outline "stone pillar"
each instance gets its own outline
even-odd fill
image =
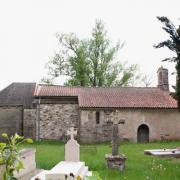
[[[107,166],[108,168],[117,169],[121,171],[124,170],[125,166],[125,163],[126,159],[125,155],[121,154],[118,154],[118,140],[119,142],[118,133],[118,124],[113,124],[112,137],[112,154],[107,154],[106,153],[105,158],[107,162]]]
[[[40,139],[40,104],[37,104],[36,117],[36,141],[39,141]]]
[[[119,143],[118,140],[119,142],[119,138],[118,135],[119,137],[118,128],[118,124],[113,124],[112,137],[112,154],[113,156],[118,155],[118,149]]]

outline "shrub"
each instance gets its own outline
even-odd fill
[[[31,143],[33,143],[32,139],[28,138],[24,138],[24,137],[17,134],[14,134],[16,135],[9,137],[5,132],[4,134],[3,132],[2,137],[6,139],[6,143],[1,142],[0,145],[0,164],[4,164],[5,166],[5,170],[3,174],[3,180],[15,180],[14,173],[16,170],[18,173],[20,169],[23,169],[23,164],[20,158],[20,154],[18,148],[18,146],[24,142]]]

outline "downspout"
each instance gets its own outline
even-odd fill
[[[36,124],[36,141],[39,141],[40,139],[40,105],[41,101],[40,96],[37,103],[37,108],[36,121],[37,119]]]

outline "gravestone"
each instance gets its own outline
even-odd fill
[[[67,135],[70,135],[70,140],[66,143],[65,148],[65,161],[69,161],[78,162],[80,160],[79,157],[79,151],[80,153],[79,149],[80,149],[79,145],[75,139],[74,138],[75,135],[77,135],[77,131],[74,130],[74,128],[70,128],[70,131],[67,131]]]
[[[71,130],[67,131],[67,135],[70,135],[70,140],[66,143],[65,148],[65,161],[62,161],[55,166],[50,170],[41,172],[41,173],[36,175],[35,177],[31,178],[31,180],[36,180],[38,177],[39,179],[38,180],[70,180],[75,179],[79,176],[82,179],[87,176],[92,176],[92,173],[89,171],[87,166],[85,166],[85,163],[80,161],[79,158],[80,151],[78,150],[80,149],[79,145],[75,139],[74,138],[75,135],[77,135],[77,131],[74,130],[74,128],[70,128],[70,129]]]
[[[117,169],[121,171],[124,170],[125,166],[125,162],[126,158],[125,155],[121,154],[118,153],[119,143],[118,128],[118,124],[113,124],[112,131],[112,154],[107,154],[106,153],[105,158],[107,162],[107,166],[108,168]]]

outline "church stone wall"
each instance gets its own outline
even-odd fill
[[[167,139],[168,140],[180,139],[180,130],[179,132],[180,124],[180,115],[178,111],[177,110],[159,109],[161,110],[156,109],[148,110],[144,109],[138,110],[139,109],[135,109],[133,110],[124,110],[118,111],[118,120],[123,121],[124,121],[124,124],[119,124],[119,130],[120,136],[122,139],[126,139],[131,140],[137,142],[137,137],[138,127],[143,124],[147,125],[149,129],[149,137],[150,141]]]
[[[36,137],[36,124],[37,110],[35,109],[24,109],[24,115],[23,128],[24,126],[23,131],[23,133],[25,137],[29,137],[33,139],[37,138]]]
[[[65,140],[66,138],[66,131],[71,127],[79,128],[79,116],[78,105],[76,104],[41,104],[40,107],[40,139],[55,140]]]
[[[149,135],[150,141],[156,140],[169,139],[169,140],[180,139],[180,113],[176,110],[164,109],[160,110],[156,109],[152,110],[145,109],[141,109],[107,110],[100,110],[81,110],[81,130],[80,137],[81,141],[86,143],[100,142],[108,140],[111,140],[111,136],[112,122],[117,122],[119,127],[119,135],[120,139],[122,139],[137,142],[137,135],[138,127],[143,124],[147,125],[149,128]],[[96,125],[96,111],[100,111],[100,123]]]
[[[95,143],[109,141],[111,140],[112,128],[112,123],[105,123],[104,112],[105,111],[98,111],[100,114],[100,120],[98,125],[96,122],[96,111],[94,110],[81,110],[80,115],[81,118],[80,123],[80,139],[82,143]]]

